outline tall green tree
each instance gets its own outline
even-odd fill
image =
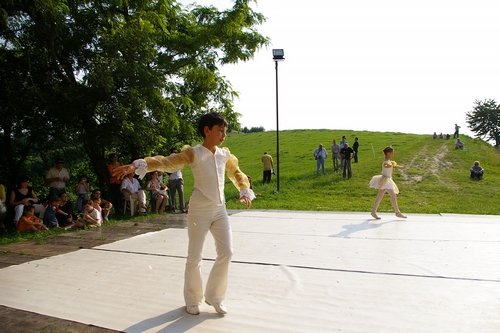
[[[239,129],[238,114],[233,108],[233,100],[237,95],[230,83],[219,73],[219,66],[251,59],[256,51],[269,42],[255,29],[265,21],[263,15],[254,11],[250,6],[256,0],[234,0],[233,6],[226,10],[196,5],[184,7],[172,0],[120,0],[98,1],[74,0],[4,1],[0,6],[0,133],[3,144],[0,166],[5,173],[15,177],[34,151],[40,153],[41,159],[51,166],[54,156],[72,150],[74,159],[88,159],[102,187],[108,178],[106,153],[117,152],[125,162],[149,154],[154,150],[167,152],[170,147],[191,143],[196,137],[196,122],[200,115],[212,111],[222,112],[229,121],[231,128]]]
[[[470,129],[479,137],[487,141],[491,141],[495,142],[495,147],[500,147],[500,106],[492,99],[481,101],[476,99],[472,111],[466,113],[466,120]]]

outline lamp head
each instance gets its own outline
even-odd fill
[[[282,49],[274,49],[272,50],[273,54],[273,60],[276,61],[283,61],[285,59],[284,56],[284,50]]]

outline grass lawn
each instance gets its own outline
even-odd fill
[[[280,132],[280,191],[276,193],[276,175],[270,184],[263,185],[261,157],[267,150],[276,163],[276,132],[244,133],[229,133],[223,145],[227,147],[238,157],[241,170],[252,177],[254,191],[258,197],[252,203],[252,209],[354,212],[370,212],[377,192],[367,186],[371,177],[381,173],[383,157],[382,149],[390,144],[395,150],[393,160],[406,168],[402,170],[394,170],[393,177],[400,190],[397,201],[403,214],[436,214],[443,213],[500,215],[500,150],[478,139],[460,136],[465,145],[463,150],[454,149],[454,139],[432,139],[431,135],[422,135],[386,132],[360,132],[337,130],[291,130]],[[353,178],[344,180],[339,172],[334,172],[329,148],[334,138],[338,141],[344,134],[351,146],[355,137],[359,137],[359,163],[353,163]],[[312,154],[321,142],[329,154],[326,165],[326,175],[315,175],[316,162]],[[0,238],[0,244],[15,242],[70,231],[54,230],[41,234],[10,234]],[[234,202],[240,195],[227,178],[225,190],[228,209],[244,209],[243,204]],[[485,176],[480,182],[469,179],[469,170],[475,160],[479,160],[485,171]],[[185,200],[188,200],[193,187],[193,179],[190,167],[183,170],[185,185]],[[103,226],[142,218],[143,217],[112,216]],[[393,212],[388,195],[379,206],[378,212]]]

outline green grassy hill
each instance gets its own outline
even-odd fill
[[[238,157],[241,169],[252,177],[254,190],[258,197],[253,202],[252,209],[331,211],[347,211],[370,212],[377,190],[369,188],[367,184],[373,175],[380,174],[383,157],[382,149],[390,144],[395,150],[394,160],[406,168],[402,170],[394,170],[393,177],[400,190],[398,200],[402,213],[447,213],[500,215],[499,195],[500,175],[500,151],[480,140],[464,136],[460,137],[465,144],[464,150],[454,150],[454,140],[432,139],[431,135],[422,135],[398,133],[331,130],[291,130],[280,132],[280,191],[276,194],[276,179],[274,175],[271,184],[262,186],[262,169],[260,159],[264,151],[268,151],[273,157],[276,164],[276,132],[266,132],[245,134],[237,133],[229,133],[223,146],[227,147]],[[343,180],[340,173],[334,173],[330,155],[326,162],[327,175],[316,176],[315,163],[312,153],[321,142],[330,154],[329,148],[334,138],[339,141],[342,135],[346,136],[350,145],[354,142],[354,136],[360,138],[359,163],[353,163],[353,178],[348,180]],[[244,205],[234,203],[239,194],[228,180],[226,187],[227,208],[232,209],[241,209]],[[475,160],[479,160],[485,171],[484,179],[480,181],[472,181],[469,177],[469,169]],[[190,169],[186,168],[184,173],[187,198],[192,190],[192,177]],[[379,212],[393,212],[388,195],[380,205]]]

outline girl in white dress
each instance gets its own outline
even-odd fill
[[[392,204],[397,217],[406,218],[399,210],[397,202],[396,194],[398,194],[399,190],[396,184],[392,179],[392,173],[394,168],[401,169],[405,167],[399,165],[395,162],[390,160],[393,156],[395,150],[391,147],[387,147],[383,150],[385,157],[382,167],[382,175],[373,176],[368,186],[379,190],[376,198],[374,204],[371,214],[375,219],[381,219],[376,213],[379,205],[386,191],[390,196]]]

